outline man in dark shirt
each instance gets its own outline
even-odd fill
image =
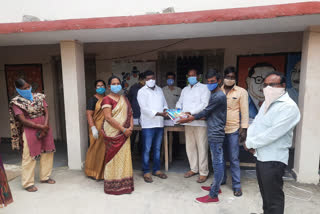
[[[140,73],[139,76],[139,82],[131,86],[127,96],[128,99],[131,104],[131,105],[133,112],[134,124],[137,125],[139,124],[140,112],[140,107],[137,100],[137,96],[138,92],[145,84],[145,78],[144,73]],[[131,148],[133,152],[134,150],[134,145],[137,134],[139,133],[139,141],[138,148],[140,154],[142,150],[142,145],[140,141],[140,132],[138,131],[133,131],[132,135],[131,136]]]
[[[179,121],[180,123],[184,123],[205,118],[207,122],[208,136],[208,142],[210,149],[212,157],[213,166],[214,174],[214,179],[212,185],[208,187],[204,186],[200,187],[204,190],[210,191],[209,195],[204,196],[199,198],[196,198],[196,202],[202,203],[206,203],[219,202],[218,195],[220,192],[221,194],[220,187],[224,175],[223,156],[223,145],[225,134],[225,130],[227,107],[227,103],[226,96],[220,88],[221,79],[219,74],[214,70],[209,70],[207,76],[207,83],[208,88],[211,92],[209,103],[205,109],[199,113],[194,115],[189,115],[188,118],[184,118]]]

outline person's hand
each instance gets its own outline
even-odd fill
[[[249,149],[247,148],[245,143],[244,142],[243,146],[245,150],[246,151],[247,151],[254,155],[256,151],[254,150],[256,149]]]
[[[49,126],[47,125],[38,125],[39,128],[37,129],[40,129],[42,131],[46,131],[46,133],[49,129]]]
[[[245,142],[247,137],[247,129],[245,128],[244,127],[240,133],[240,142]]]
[[[91,127],[92,134],[94,138],[94,139],[98,139],[99,137],[99,133],[96,127],[94,126]]]
[[[40,139],[46,136],[48,132],[46,131],[41,131],[39,136],[38,139]]]
[[[158,116],[167,117],[168,113],[167,115],[167,112],[159,112],[155,115]]]
[[[132,134],[133,129],[129,128],[124,131],[124,135],[127,137],[130,137]]]
[[[188,115],[192,115],[191,114],[190,112],[184,112],[184,114]]]
[[[194,119],[194,117],[189,115],[188,117],[184,118],[180,118],[179,121],[176,122],[179,124],[184,123],[188,123],[193,121]]]
[[[249,152],[254,155],[256,152],[256,150],[254,149],[249,149]]]

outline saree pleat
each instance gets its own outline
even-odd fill
[[[7,206],[9,204],[13,202],[13,200],[10,189],[5,172],[1,157],[0,155],[0,208],[4,207],[2,206]]]

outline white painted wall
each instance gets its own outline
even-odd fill
[[[173,7],[175,12],[179,12],[196,11],[217,9],[232,8],[257,6],[279,4],[302,2],[307,2],[308,0],[238,0],[218,1],[220,0],[200,0],[196,1],[184,0],[161,0],[157,1],[143,0],[120,0],[116,1],[108,0],[54,0],[30,0],[26,1],[18,0],[6,0],[6,2],[1,4],[0,11],[0,23],[21,22],[24,15],[30,15],[38,17],[41,20],[50,20],[69,19],[80,18],[103,17],[139,15],[150,13],[162,13],[163,10],[169,7]]]

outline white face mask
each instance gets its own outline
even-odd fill
[[[266,113],[270,105],[285,93],[285,88],[279,88],[268,86],[267,87],[263,89],[263,91],[265,98],[265,111]]]
[[[156,81],[152,79],[151,79],[147,81],[146,80],[146,84],[149,88],[153,88],[155,85]]]
[[[225,79],[224,78],[224,83],[225,85],[230,87],[231,86],[235,85],[235,80]]]

